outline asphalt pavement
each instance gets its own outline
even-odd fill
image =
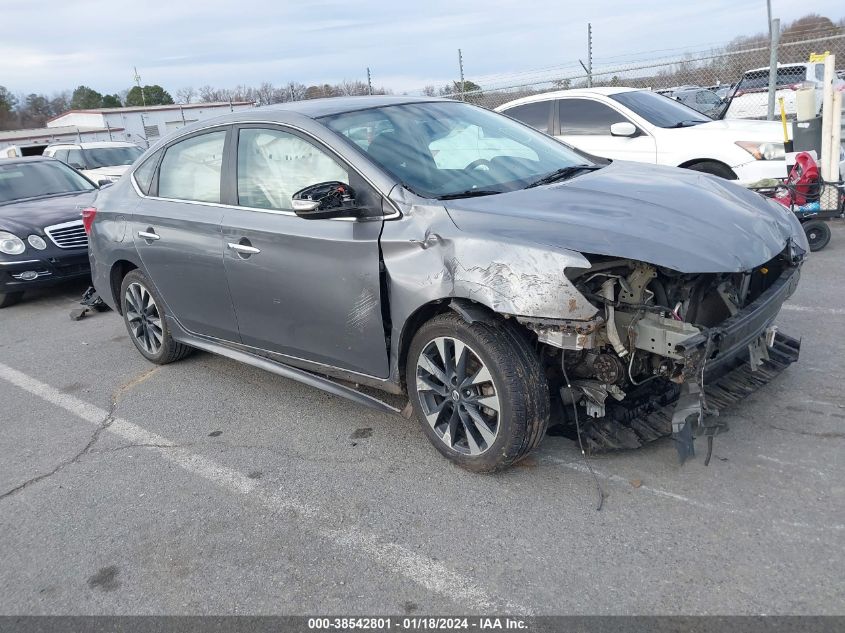
[[[151,365],[134,350],[116,313],[95,314],[75,323],[68,317],[86,286],[82,284],[40,291],[0,313],[0,611],[4,614],[713,614],[845,614],[845,398],[841,389],[845,381],[845,226],[838,221],[830,245],[807,261],[799,288],[779,317],[780,330],[803,339],[800,362],[723,416],[731,431],[716,438],[713,461],[705,468],[701,455],[680,467],[670,439],[634,451],[594,457],[590,463],[607,498],[596,512],[597,486],[574,442],[548,436],[536,454],[509,472],[491,476],[466,473],[440,457],[414,421],[376,412],[289,380],[203,352],[162,368]]]

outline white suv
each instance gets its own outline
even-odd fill
[[[784,108],[788,117],[793,118],[796,114],[796,91],[803,87],[811,87],[815,89],[816,113],[820,113],[823,97],[824,63],[799,63],[797,64],[778,64],[777,69],[775,92],[776,104],[780,98],[784,98]],[[766,119],[768,111],[768,97],[769,67],[746,71],[730,97],[730,101],[725,118]],[[779,106],[776,106],[776,113],[780,114]]]
[[[783,178],[787,175],[781,122],[738,120],[713,120],[677,101],[648,90],[603,87],[552,92],[523,98],[501,105],[496,110],[549,134],[589,154],[617,160],[626,160],[687,168],[749,183],[765,178]]]
[[[44,150],[43,155],[56,158],[76,169],[96,183],[101,185],[103,181],[113,182],[119,179],[129,168],[135,160],[144,151],[138,146],[128,142],[86,142],[74,144],[67,143],[50,145]]]

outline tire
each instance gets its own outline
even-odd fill
[[[486,473],[504,470],[526,456],[543,438],[549,422],[549,398],[548,383],[537,356],[527,337],[513,325],[503,320],[492,323],[466,323],[458,314],[446,313],[434,317],[420,327],[410,345],[405,373],[409,398],[425,434],[441,454],[458,465],[473,472]],[[462,373],[457,361],[462,355],[465,359]],[[464,376],[466,380],[451,381],[452,376]],[[451,384],[447,390],[444,379]]]
[[[713,161],[703,161],[686,166],[686,168],[690,170],[706,173],[729,180],[736,180],[737,178],[736,174],[727,165]]]
[[[810,249],[813,253],[822,249],[829,243],[831,237],[831,232],[827,223],[821,220],[813,220],[803,223],[803,229],[807,237]]]
[[[0,293],[0,309],[4,308],[9,307],[18,303],[21,299],[24,293],[21,291],[15,291],[17,292]]]
[[[144,274],[137,269],[129,272],[121,282],[120,299],[124,321],[133,344],[146,359],[156,364],[163,365],[180,360],[193,351],[189,346],[177,342],[171,337],[165,317],[163,301],[157,291]]]

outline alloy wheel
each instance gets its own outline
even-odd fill
[[[163,334],[161,316],[157,306],[150,292],[141,283],[131,283],[127,288],[125,293],[126,309],[126,318],[132,335],[140,346],[148,353],[154,355],[158,353],[162,346]]]
[[[460,340],[449,337],[438,337],[429,342],[422,351],[417,361],[416,378],[417,391],[425,418],[442,441],[452,449],[460,453],[472,456],[480,455],[490,448],[495,441],[499,429],[500,403],[491,374],[477,353]]]

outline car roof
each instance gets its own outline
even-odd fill
[[[419,96],[368,95],[364,96],[333,97],[281,103],[258,107],[252,111],[264,113],[273,111],[292,112],[313,118],[385,106],[427,102],[448,102],[453,100]]]
[[[815,62],[811,63],[807,62],[808,63],[780,63],[776,65],[778,69],[782,68],[786,68],[801,67],[805,69],[812,65],[815,65]],[[769,66],[746,70],[743,74],[747,74],[753,72],[767,71],[771,68]]]
[[[138,147],[134,143],[122,141],[100,141],[98,142],[90,142],[72,143],[68,142],[51,144],[45,149],[68,148],[93,149],[98,148],[121,147]]]
[[[26,156],[24,157],[18,157],[0,158],[0,164],[22,163],[33,162],[60,162],[52,157],[44,156]]]
[[[510,107],[518,105],[558,98],[601,95],[608,96],[625,92],[641,91],[645,89],[626,87],[596,87],[592,88],[584,88],[561,90],[542,93],[519,98],[501,105],[496,108],[497,111],[505,107]]]

